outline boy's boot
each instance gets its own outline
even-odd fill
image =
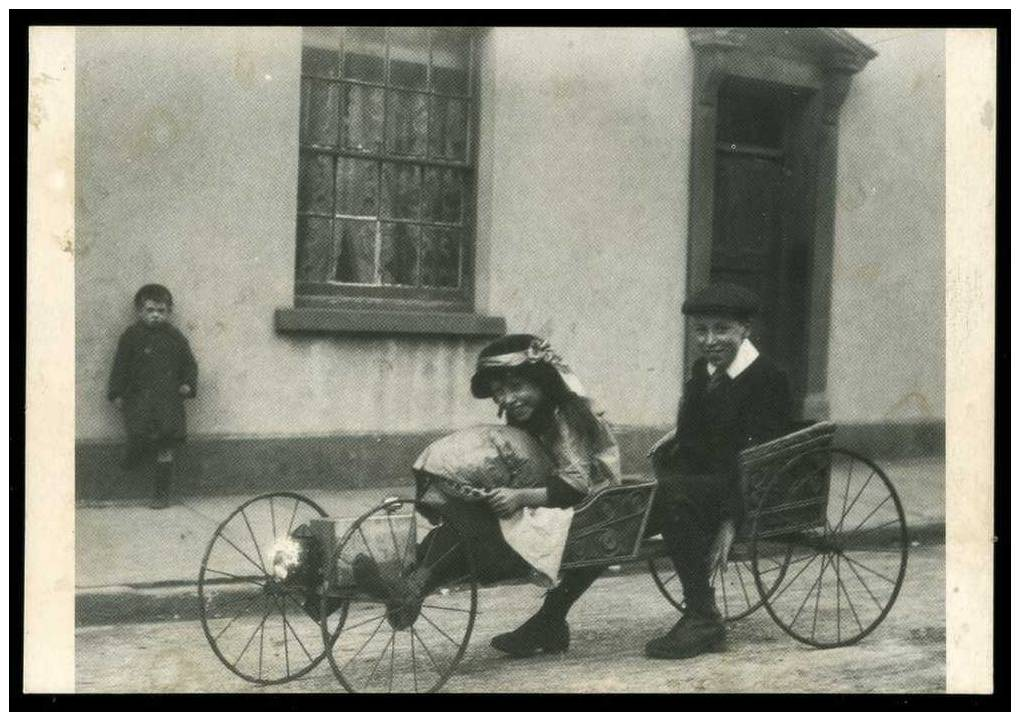
[[[704,653],[722,650],[725,644],[726,630],[720,614],[715,605],[713,597],[705,601],[689,602],[680,621],[664,636],[649,641],[644,648],[648,657],[664,659],[681,659],[693,657]]]
[[[169,506],[169,496],[170,484],[172,476],[173,462],[156,462],[155,467],[154,497],[152,501],[150,507],[154,509],[163,509]]]

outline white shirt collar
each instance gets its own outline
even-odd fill
[[[733,360],[725,370],[730,379],[734,379],[750,366],[759,356],[759,352],[749,339],[744,339],[738,348]],[[707,370],[710,376],[715,373],[716,368],[713,364],[707,363]]]

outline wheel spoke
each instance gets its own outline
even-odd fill
[[[269,505],[270,509],[272,530],[273,537],[274,543],[276,539],[276,524],[275,515],[274,498],[269,496]]]
[[[213,639],[215,641],[219,640],[222,636],[240,616],[244,615],[256,602],[262,598],[262,595],[261,591],[253,594],[244,600],[248,600],[247,605],[229,621],[226,625]]]
[[[434,628],[444,637],[452,643],[455,647],[459,647],[459,644],[452,638],[423,612],[419,613],[423,619],[427,622]]]
[[[365,544],[366,549],[366,553],[374,560],[376,559],[368,540],[361,525],[358,525],[358,532]]]
[[[723,612],[724,618],[729,618],[728,609],[728,605],[726,589],[726,577],[724,572],[720,571],[719,574],[719,578],[721,582],[722,593],[723,607]]]
[[[392,522],[392,517],[387,511],[387,516],[386,518],[388,526],[394,546],[395,552],[394,552],[398,559],[400,566],[402,572],[405,569],[404,556],[400,549],[400,548]]]
[[[824,571],[824,558],[823,560],[823,564],[820,568],[820,572],[818,577],[809,589],[795,615],[789,626],[792,629],[808,601],[815,590],[821,578],[821,576]]]
[[[289,656],[289,649],[287,631],[287,622],[286,615],[281,608],[281,612],[283,615],[283,626],[284,648],[286,671],[286,675],[290,677]],[[277,600],[277,605],[279,608],[279,604]]]
[[[735,564],[736,569],[737,577],[739,581],[743,595],[749,609],[753,606],[747,591],[746,585],[742,577],[740,570],[741,564],[737,563],[739,564]]]
[[[427,568],[435,568],[451,554],[455,551],[460,548],[461,544],[458,542],[441,555],[431,566],[427,566]]]
[[[394,630],[392,638],[393,643],[390,648],[390,670],[388,686],[388,692],[392,692],[395,661],[395,649],[396,645],[395,643],[396,631]]]
[[[847,562],[856,577],[864,587],[873,601],[881,612],[884,608],[870,588],[857,571],[851,560],[847,557]],[[845,555],[841,554],[845,559]]]
[[[811,637],[814,638],[817,624],[818,612],[820,601],[820,596],[823,588],[822,581],[830,559],[827,555],[823,560],[819,577],[815,600],[815,607],[813,616]]]
[[[837,582],[846,598],[847,602],[849,605],[860,632],[864,633],[864,628],[861,623],[849,593],[846,588],[838,577]]]
[[[287,535],[289,536],[292,530],[293,525],[298,507],[301,502],[299,499],[295,499],[291,517],[290,518],[286,532]]]
[[[277,599],[277,605],[283,617],[285,627],[290,630],[291,634],[302,650],[308,658],[310,662],[315,662],[315,658],[309,653],[306,647],[301,640],[298,634],[288,620],[285,610],[285,605]]]
[[[344,664],[340,669],[341,672],[347,668],[365,649],[381,628],[385,620],[385,615],[380,616],[380,621],[372,633],[362,644],[355,654],[349,659]],[[366,622],[363,622],[357,625],[363,625]]]
[[[855,559],[845,552],[841,552],[841,555],[845,557],[848,561],[852,561],[856,565],[891,584],[895,585],[896,581],[872,569],[856,559]]]
[[[411,654],[412,670],[414,691],[418,693],[415,650],[415,641],[413,628],[408,628],[411,647]]]
[[[427,656],[435,669],[438,676],[442,678],[442,671],[440,667],[436,662],[430,650],[421,636],[418,634],[413,625],[410,628],[413,636],[417,638],[418,642],[425,651]]]
[[[891,494],[885,497],[852,531],[848,533],[853,533],[860,530],[867,521],[877,512],[880,507],[892,498]]]
[[[351,630],[381,619],[385,619],[386,613],[367,619],[356,624],[351,626],[344,626],[342,630],[347,631]]]
[[[242,550],[231,540],[224,535],[222,531],[217,535],[224,540],[254,566],[263,574],[268,577],[268,573],[262,565],[257,563],[247,554]]]
[[[838,531],[842,531],[842,526],[846,517],[861,496],[874,475],[874,471],[873,470],[858,491],[850,505],[848,506],[834,529]]]
[[[255,536],[249,520],[243,508],[240,513],[245,522],[248,531],[254,544],[259,561],[262,562],[263,567],[263,571],[265,571],[264,564],[265,564],[265,560],[263,556],[259,545]]]
[[[253,630],[251,635],[242,650],[233,663],[233,667],[236,668],[240,660],[247,651],[256,634],[260,628],[263,628],[268,617],[271,609],[267,608],[266,609],[259,625]]]
[[[422,603],[421,608],[425,608],[450,611],[470,614],[471,611],[469,609],[465,609],[453,607],[441,606],[430,604],[426,604]]]
[[[257,679],[262,679],[263,656],[264,652],[264,640],[265,628],[266,627],[262,626],[260,636],[259,656],[258,671]]]
[[[852,480],[853,470],[856,460],[850,460],[850,469],[848,473],[843,500],[842,502],[841,515],[840,519],[845,518],[851,480]]]
[[[376,661],[368,677],[363,683],[366,688],[368,684],[374,677],[378,667],[393,641],[395,636],[395,631],[393,631],[390,638],[384,647],[379,657]]]
[[[841,611],[840,582],[840,558],[836,556],[834,565],[835,569],[836,585],[836,605],[837,619],[836,623],[837,627],[837,642],[841,641]]]
[[[816,558],[821,554],[815,553],[805,565],[798,572],[794,577],[790,579],[782,589],[777,593],[770,597],[773,602],[776,602],[811,565]]]
[[[207,567],[206,567],[205,571],[213,573],[221,576],[225,576],[231,579],[240,581],[246,583],[253,583],[257,585],[261,588],[265,588],[262,582],[263,576],[255,576],[247,577],[239,576]]]

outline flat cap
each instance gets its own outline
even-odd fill
[[[682,313],[689,316],[700,315],[719,315],[742,319],[751,318],[759,311],[759,301],[757,295],[745,287],[725,282],[715,282],[701,289],[686,299],[682,308]]]

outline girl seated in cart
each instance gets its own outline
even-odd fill
[[[456,545],[463,539],[469,540],[480,580],[495,581],[531,574],[548,583],[556,581],[574,506],[600,490],[621,482],[620,457],[615,438],[572,372],[546,342],[530,334],[515,334],[502,337],[481,350],[470,386],[474,398],[492,398],[508,425],[474,427],[456,432],[431,444],[414,464],[419,511],[435,523],[442,522],[419,544],[419,559],[440,563],[424,570],[417,586],[424,591],[456,578],[465,570],[466,553]],[[514,656],[566,650],[570,642],[566,614],[573,602],[600,572],[598,568],[566,571],[560,582],[547,593],[540,611],[517,630],[493,638],[492,646]],[[359,587],[392,598],[394,582],[387,582],[369,557],[354,560],[353,572]]]

